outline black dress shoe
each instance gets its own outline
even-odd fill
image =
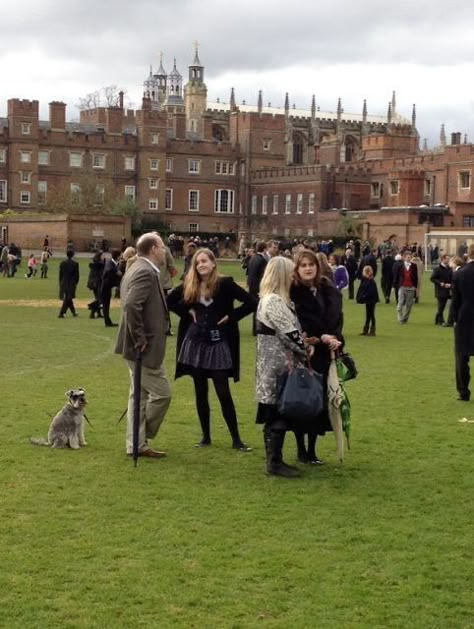
[[[196,449],[197,448],[203,448],[211,446],[211,440],[209,439],[205,439],[203,438],[202,440],[195,444]]]
[[[457,398],[459,402],[460,401],[469,402],[470,400],[470,396],[466,396],[462,395]]]
[[[252,451],[252,448],[246,445],[245,443],[241,442],[237,442],[232,445],[232,448],[239,451],[244,452],[248,452]]]

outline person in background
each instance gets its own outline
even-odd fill
[[[260,284],[265,271],[266,266],[268,262],[268,257],[266,253],[267,246],[264,240],[256,243],[256,254],[250,258],[247,267],[247,284],[249,293],[257,300],[259,296]],[[256,316],[254,313],[252,330],[254,337],[256,334]]]
[[[278,242],[277,241],[272,239],[268,241],[265,254],[268,260],[274,257],[279,255],[280,251],[280,247]]]
[[[311,250],[302,250],[294,259],[295,267],[293,281],[290,290],[290,298],[294,305],[300,326],[308,344],[315,348],[311,358],[311,367],[323,376],[324,408],[314,421],[305,425],[299,425],[295,431],[298,453],[298,462],[316,465],[323,463],[316,454],[316,445],[317,437],[332,429],[329,418],[327,406],[327,379],[331,358],[331,351],[339,348],[343,342],[342,331],[342,297],[338,289],[334,287],[328,279],[322,275],[317,256]],[[308,435],[306,445],[304,435]]]
[[[457,270],[453,276],[453,315],[455,346],[456,376],[456,385],[460,401],[470,401],[470,375],[469,364],[470,356],[474,356],[474,244],[470,244],[468,250],[468,262],[464,267]]]
[[[169,248],[170,247],[165,246],[165,258],[163,262],[159,264],[160,276],[160,282],[166,297],[171,290],[172,290],[173,286],[173,278],[177,275],[177,271],[174,263],[174,259]],[[169,336],[174,336],[170,324],[167,334]]]
[[[334,274],[328,262],[327,255],[322,252],[317,252],[316,255],[322,275],[328,279],[334,285]]]
[[[110,256],[106,261],[104,267],[100,292],[100,300],[102,304],[104,321],[105,327],[116,327],[118,324],[112,322],[110,315],[110,306],[112,295],[112,289],[120,285],[120,272],[118,267],[118,263],[121,253],[118,249],[113,249]]]
[[[359,266],[358,275],[359,279],[362,279],[362,272],[364,267],[368,265],[372,267],[374,276],[375,278],[377,274],[377,249],[370,250],[370,247],[367,252],[367,242],[365,249],[364,247],[365,254],[361,260]]]
[[[341,259],[339,255],[335,254],[331,254],[330,257],[333,261],[334,267],[333,274],[334,272],[334,282],[337,289],[342,292],[348,286],[349,282],[349,278],[347,270],[345,266],[341,263]]]
[[[354,299],[354,284],[357,277],[358,267],[352,248],[347,248],[345,254],[345,265],[348,275],[348,297],[350,300]]]
[[[376,305],[379,301],[378,289],[375,281],[372,267],[368,264],[362,271],[362,279],[357,294],[356,301],[360,304],[365,304],[366,310],[366,317],[364,327],[361,336],[376,336],[376,326],[375,311]]]
[[[416,264],[418,276],[418,285],[416,290],[415,303],[419,303],[420,297],[421,297],[422,281],[424,271],[423,267],[423,263],[421,258],[418,253],[418,248],[417,246],[415,252],[412,256],[412,263]]]
[[[390,298],[394,280],[393,275],[393,268],[395,261],[393,254],[391,249],[387,249],[384,256],[382,257],[381,268],[381,284],[382,292],[384,296],[386,305],[390,303]]]
[[[89,273],[87,283],[87,288],[93,292],[94,300],[87,305],[90,312],[89,318],[94,319],[97,315],[97,318],[102,318],[100,295],[104,265],[103,256],[101,251],[95,251],[91,261],[89,264]]]
[[[59,299],[62,300],[62,305],[58,317],[63,319],[69,308],[74,318],[78,316],[76,312],[73,300],[76,294],[76,288],[80,278],[79,269],[79,264],[73,259],[74,255],[74,250],[69,248],[66,252],[66,259],[61,262],[59,268]]]
[[[403,257],[403,262],[401,266],[397,267],[397,276],[395,284],[399,287],[398,292],[398,296],[397,313],[399,324],[407,324],[413,304],[415,300],[417,285],[418,287],[418,279],[417,266],[411,262],[411,251],[405,250]]]
[[[444,312],[447,302],[451,297],[453,271],[449,263],[449,255],[443,254],[441,258],[440,263],[433,271],[430,280],[433,282],[435,290],[435,295],[438,305],[435,320],[435,325],[445,326]]]
[[[184,258],[184,268],[183,273],[180,280],[184,280],[189,269],[190,268],[192,259],[197,249],[197,245],[193,242],[192,241],[188,243],[187,248],[187,254]]]
[[[4,245],[1,250],[0,259],[0,260],[2,267],[2,276],[4,277],[8,277],[9,275],[9,253],[8,246]]]
[[[449,260],[449,265],[452,270],[453,276],[453,283],[454,281],[454,276],[457,271],[461,268],[465,266],[465,259],[458,256],[454,256]],[[446,322],[446,327],[453,327],[453,320],[454,322],[453,313],[453,299],[451,298],[449,310],[447,324]]]
[[[194,382],[196,406],[202,432],[201,440],[197,443],[197,447],[211,446],[209,391],[209,379],[213,382],[215,390],[221,406],[222,413],[232,439],[232,448],[244,452],[251,450],[243,441],[240,436],[236,412],[229,385],[229,378],[233,377],[236,383],[240,379],[240,339],[238,322],[256,308],[256,299],[239,286],[231,277],[223,277],[218,274],[215,256],[209,249],[203,248],[195,253],[183,284],[171,291],[167,297],[168,308],[180,317],[176,350],[176,378],[189,374]],[[234,309],[234,300],[240,301],[242,305]]]
[[[51,255],[47,247],[44,247],[40,257],[40,267],[41,273],[40,278],[43,279],[47,279],[49,257],[50,259]]]
[[[398,281],[399,283],[399,272],[403,264],[403,260],[402,255],[399,253],[395,255],[392,270],[393,279],[392,280],[392,286],[394,291],[395,297],[395,303],[398,303],[399,286]]]
[[[29,257],[27,265],[28,270],[26,274],[25,273],[25,278],[31,278],[32,276],[35,277],[37,273],[37,261],[35,256],[32,252]]]

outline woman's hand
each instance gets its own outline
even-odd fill
[[[228,323],[229,319],[229,317],[230,316],[226,315],[221,319],[217,322],[218,327],[219,325],[223,325],[227,323]]]
[[[337,350],[342,344],[335,336],[326,334],[321,335],[321,342],[327,345],[328,345],[330,350],[333,351]]]

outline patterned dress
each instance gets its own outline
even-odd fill
[[[306,352],[300,327],[294,310],[283,298],[276,294],[267,294],[260,300],[257,311],[257,349],[256,372],[256,396],[259,404],[257,414],[257,423],[266,423],[279,424],[279,428],[286,429],[292,428],[278,413],[276,408],[277,400],[277,377],[284,372],[289,362],[295,361],[300,362],[304,360]]]

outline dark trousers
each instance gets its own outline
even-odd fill
[[[375,315],[375,311],[376,303],[367,303],[365,304],[366,308],[366,317],[365,324],[364,328],[368,330],[369,328],[370,327],[375,328],[376,324]]]
[[[104,320],[105,325],[109,325],[112,322],[110,318],[110,304],[111,300],[112,288],[108,289],[104,289],[101,294],[101,300],[103,308],[103,312]]]
[[[195,390],[196,407],[201,425],[202,433],[202,438],[204,442],[210,443],[211,439],[210,430],[210,409],[208,396],[209,392],[208,380],[211,379],[221,406],[222,413],[232,438],[233,444],[237,445],[241,443],[235,408],[230,390],[227,372],[222,370],[211,371],[207,371],[196,369],[193,374],[193,378]]]
[[[354,288],[355,278],[349,278],[348,291],[348,298],[350,299],[354,299]]]
[[[449,298],[447,297],[437,297],[438,306],[435,320],[435,324],[439,325],[444,323],[444,312],[447,302]]]
[[[470,373],[469,362],[470,356],[462,353],[455,349],[456,380],[456,386],[460,397],[466,398],[470,397],[469,385],[470,381]]]
[[[381,283],[382,291],[384,295],[384,297],[387,303],[389,302],[392,289],[392,282],[391,278],[384,278],[382,275]]]
[[[66,314],[68,309],[70,310],[73,315],[77,314],[76,313],[75,308],[73,301],[73,298],[69,297],[64,297],[60,311],[60,315],[64,315]]]

